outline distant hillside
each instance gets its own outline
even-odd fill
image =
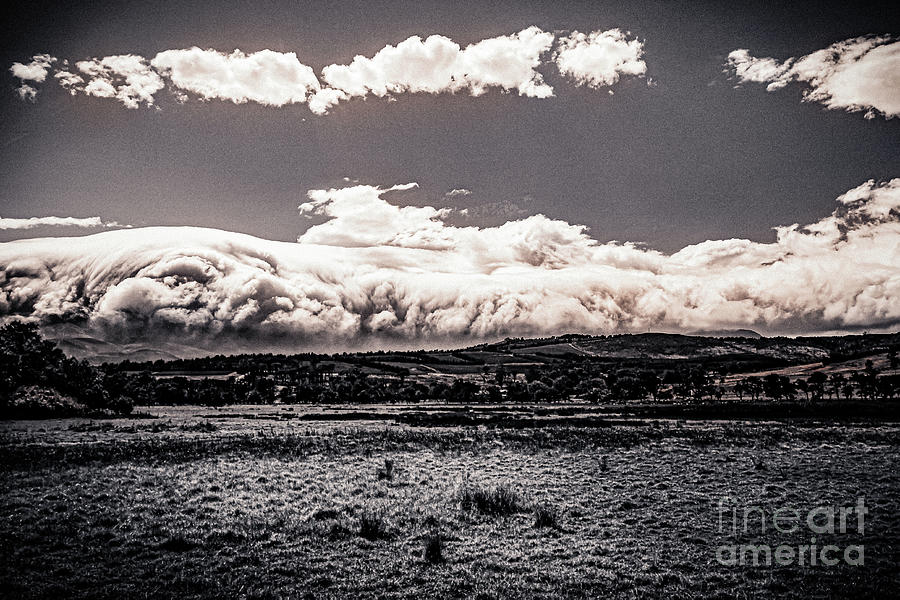
[[[763,336],[757,332],[749,329],[737,329],[733,330],[722,330],[700,331],[692,333],[689,335],[705,337],[714,337],[731,338],[735,337],[748,338],[762,338]]]
[[[531,368],[569,363],[591,363],[606,369],[633,368],[664,370],[695,366],[731,373],[742,373],[781,369],[795,365],[826,364],[878,355],[900,347],[900,334],[789,338],[740,336],[722,337],[654,333],[601,336],[573,334],[534,339],[516,338],[454,350],[384,351],[331,354],[252,354],[174,359],[143,360],[140,352],[121,364],[126,370],[231,372],[269,365],[277,369],[288,363],[314,363],[327,365],[336,372],[355,369],[374,374],[447,375],[481,374],[486,367],[496,368],[502,365],[507,372],[523,372]]]

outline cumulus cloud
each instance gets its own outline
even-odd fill
[[[622,75],[645,75],[647,66],[643,59],[643,43],[636,39],[629,39],[625,33],[618,29],[613,29],[606,31],[596,31],[586,34],[574,31],[569,35],[560,39],[558,47],[553,57],[561,73],[573,78],[577,84],[597,88],[615,84]]]
[[[142,103],[151,107],[154,103],[154,94],[163,88],[165,84],[160,76],[142,56],[130,55],[117,55],[76,62],[75,67],[89,79],[83,88],[79,80],[83,77],[64,71],[54,75],[63,87],[74,93],[81,92],[85,94],[103,98],[115,98],[128,108],[137,109]]]
[[[468,196],[472,194],[472,192],[465,188],[454,188],[444,195],[449,198],[458,197]]]
[[[75,95],[82,91],[85,83],[84,78],[76,74],[66,70],[59,70],[52,75],[64,89],[68,90],[70,94]]]
[[[900,41],[889,36],[869,36],[845,40],[805,56],[779,61],[773,58],[754,58],[747,49],[739,49],[729,53],[727,65],[739,82],[766,83],[768,92],[778,90],[793,82],[802,82],[808,86],[804,93],[804,100],[820,103],[830,109],[840,109],[852,112],[865,111],[866,118],[872,118],[878,114],[890,118],[900,115]]]
[[[45,217],[15,218],[4,218],[0,217],[0,230],[25,230],[43,226],[82,227],[86,228],[97,227],[116,227],[121,226],[115,222],[103,222],[100,217],[88,217],[84,218],[49,216]]]
[[[52,76],[69,93],[116,99],[129,108],[155,105],[154,94],[167,87],[179,103],[188,101],[191,93],[202,100],[221,99],[239,104],[250,102],[279,107],[291,104],[306,104],[313,114],[325,114],[337,104],[355,98],[370,96],[394,98],[403,93],[463,93],[478,97],[493,89],[534,98],[552,98],[554,91],[537,68],[555,61],[561,72],[581,83],[595,87],[614,84],[622,74],[643,75],[642,44],[617,30],[587,34],[575,32],[561,39],[557,52],[550,56],[556,35],[533,26],[512,34],[485,39],[464,47],[443,35],[413,36],[395,45],[387,45],[370,57],[358,55],[348,64],[325,65],[318,78],[313,68],[301,62],[295,53],[264,50],[248,54],[237,49],[230,53],[196,47],[161,51],[151,59],[132,54],[109,56],[75,63],[77,73],[69,69],[65,60]],[[9,70],[23,82],[18,93],[25,99],[33,99],[37,92],[34,83],[43,83],[57,58],[41,53],[28,64],[16,63]]]
[[[554,35],[533,26],[514,34],[486,39],[463,48],[449,38],[439,35],[432,35],[424,40],[418,36],[413,36],[395,46],[389,44],[370,58],[359,55],[348,65],[333,64],[323,68],[322,77],[327,86],[311,104],[312,111],[322,113],[341,100],[369,95],[381,97],[404,93],[439,93],[464,91],[474,96],[482,95],[490,88],[495,87],[529,97],[546,98],[553,95],[553,89],[543,81],[543,77],[536,69],[541,63],[541,56],[549,50],[554,40]]]
[[[22,83],[16,90],[17,95],[19,96],[21,100],[34,102],[36,98],[37,94],[37,89],[27,84]]]
[[[236,50],[230,54],[194,47],[186,50],[169,50],[159,53],[151,62],[152,66],[169,79],[174,87],[194,93],[205,99],[219,98],[239,104],[251,101],[270,106],[281,106],[293,103],[304,103],[309,95],[321,87],[312,68],[300,62],[294,52],[286,53],[264,50],[249,54]]]
[[[46,78],[48,72],[52,65],[57,59],[48,54],[38,54],[33,57],[31,62],[25,64],[16,62],[11,66],[10,71],[13,76],[23,81],[31,81],[39,83],[43,82]]]
[[[9,69],[13,76],[20,80],[20,85],[16,88],[16,92],[22,100],[34,101],[38,93],[36,88],[28,82],[35,83],[40,83],[44,82],[52,64],[58,60],[49,54],[38,54],[33,56],[31,62],[26,64],[15,62]]]
[[[839,196],[834,213],[812,224],[779,226],[772,244],[736,239],[707,241],[668,255],[629,244],[602,243],[590,237],[584,227],[537,215],[491,227],[457,227],[444,222],[445,208],[399,206],[391,199],[412,185],[384,189],[366,185],[311,191],[301,210],[327,219],[304,232],[295,243],[268,241],[245,235],[201,228],[154,228],[112,231],[78,238],[21,240],[0,245],[0,314],[45,323],[74,322],[108,340],[174,340],[217,351],[224,344],[250,340],[262,347],[348,347],[374,343],[415,346],[515,335],[550,334],[571,331],[599,333],[660,329],[688,331],[751,327],[773,334],[897,327],[900,312],[900,178],[880,183],[869,181]]]

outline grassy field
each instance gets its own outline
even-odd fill
[[[841,425],[812,421],[750,422],[617,419],[582,427],[551,423],[542,427],[412,426],[396,423],[389,408],[354,414],[338,411],[305,420],[302,407],[231,407],[223,409],[153,407],[153,418],[5,422],[0,425],[0,595],[8,597],[159,598],[378,598],[893,597],[900,580],[900,426],[868,423]],[[787,505],[805,512],[817,506],[851,506],[862,495],[869,510],[865,531],[821,536],[817,543],[864,544],[864,566],[723,566],[716,561],[716,548],[732,543],[809,544],[810,531],[737,534],[719,528],[722,497],[770,511]]]

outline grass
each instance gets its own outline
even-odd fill
[[[508,485],[503,483],[490,487],[471,483],[467,481],[460,488],[458,492],[460,507],[465,511],[476,511],[484,515],[493,516],[505,516],[526,511],[526,506],[518,493]]]
[[[113,421],[113,425],[71,430],[72,421],[7,424],[0,434],[0,584],[5,597],[316,598],[456,598],[811,597],[890,597],[900,583],[896,567],[900,537],[900,443],[896,427],[799,422],[771,423],[665,423],[621,422],[599,428],[428,428],[232,418],[212,420],[215,430],[193,427],[198,414],[187,412],[156,432],[143,422]],[[866,567],[804,568],[723,567],[715,563],[715,546],[728,540],[716,530],[718,500],[725,495],[768,508],[850,504],[863,494],[871,511],[862,540],[866,545]],[[782,540],[770,531],[760,539],[773,544]]]
[[[389,537],[389,526],[383,512],[367,507],[359,514],[359,535],[364,538],[371,541],[386,539]]]
[[[385,480],[389,481],[393,480],[394,476],[394,470],[395,466],[393,460],[385,458],[383,467],[378,470],[377,474],[378,480]]]
[[[434,532],[426,536],[424,541],[423,558],[426,562],[433,564],[439,564],[445,562],[444,554],[444,540],[440,533]]]
[[[555,507],[548,505],[539,505],[534,508],[534,526],[539,529],[548,528],[556,529],[559,525],[560,516],[559,512]]]
[[[214,423],[207,432],[191,423],[158,427],[159,423],[111,425],[97,423],[87,432],[61,425],[9,432],[16,422],[6,422],[7,434],[0,433],[0,468],[16,470],[67,465],[95,465],[134,461],[155,464],[177,464],[238,454],[284,459],[318,456],[372,455],[373,451],[399,452],[417,450],[445,452],[485,452],[499,447],[524,452],[559,449],[566,452],[587,451],[604,451],[603,462],[609,450],[621,450],[649,443],[683,443],[698,447],[727,445],[749,447],[773,447],[789,441],[831,443],[900,444],[900,432],[896,426],[867,424],[822,426],[822,422],[801,420],[776,423],[746,424],[674,421],[655,428],[642,419],[628,419],[600,428],[558,426],[525,429],[450,427],[388,427],[383,425],[349,426],[342,422],[303,427],[270,428],[263,422],[240,422],[228,417],[230,428]]]

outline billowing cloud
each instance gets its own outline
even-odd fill
[[[554,60],[561,72],[590,87],[614,84],[622,74],[642,74],[647,67],[641,59],[642,45],[616,29],[587,35],[576,32],[561,39],[558,51],[550,56],[556,35],[533,26],[512,34],[485,39],[463,47],[447,37],[435,34],[424,39],[415,35],[395,45],[387,45],[370,57],[358,55],[348,64],[333,64],[323,67],[320,77],[294,53],[263,50],[249,54],[238,50],[228,53],[196,47],[161,51],[151,59],[132,54],[110,56],[77,62],[73,71],[65,60],[52,76],[69,93],[116,99],[129,108],[155,105],[155,94],[167,87],[178,102],[187,102],[192,94],[202,100],[219,99],[240,104],[250,102],[279,107],[291,104],[306,104],[314,114],[324,114],[341,102],[366,96],[391,97],[409,93],[463,93],[477,97],[492,89],[534,98],[551,98],[555,93],[538,68]],[[18,94],[24,99],[33,99],[37,93],[36,83],[43,83],[57,58],[41,53],[28,64],[16,63],[9,70],[22,81]]]
[[[900,115],[900,41],[888,36],[870,36],[846,40],[797,59],[792,58],[782,61],[771,58],[755,58],[744,48],[729,53],[727,65],[739,82],[766,83],[768,92],[778,90],[795,81],[805,83],[808,87],[804,93],[804,100],[820,103],[830,109],[840,109],[852,112],[865,111],[866,118],[872,118],[878,114],[891,118]]]
[[[47,216],[45,217],[15,218],[6,218],[0,217],[0,230],[25,230],[43,226],[82,227],[86,228],[97,227],[116,227],[121,226],[117,223],[113,222],[103,222],[100,217],[88,217],[84,218],[70,217]]]
[[[597,242],[584,227],[537,215],[491,227],[456,227],[444,221],[445,209],[425,206],[400,206],[391,200],[412,185],[384,189],[363,185],[312,192],[300,210],[327,219],[304,232],[295,243],[268,241],[241,234],[198,228],[153,228],[113,231],[78,238],[21,240],[0,245],[0,314],[45,323],[74,322],[108,340],[174,340],[212,350],[248,339],[260,347],[313,348],[355,346],[374,343],[419,346],[512,335],[659,330],[703,330],[750,327],[774,334],[897,327],[900,316],[900,178],[881,183],[869,181],[839,197],[834,213],[812,224],[778,227],[772,244],[736,239],[706,241],[670,255],[628,244]]]
[[[464,91],[476,97],[492,87],[497,87],[505,91],[514,91],[523,96],[545,98],[553,95],[553,89],[543,81],[543,76],[535,69],[541,64],[541,55],[549,51],[555,36],[534,26],[514,34],[482,40],[463,49],[449,38],[435,34],[424,40],[416,35],[394,46],[388,45],[370,58],[357,55],[349,65],[328,65],[322,71],[323,80],[332,89],[343,93],[338,99],[371,95],[382,97],[406,92],[417,93],[435,93]]]
[[[577,84],[597,88],[615,84],[622,75],[636,76],[645,74],[647,67],[643,59],[643,43],[636,39],[628,39],[627,35],[618,29],[613,29],[606,31],[596,31],[586,34],[575,31],[569,35],[560,39],[554,58],[560,72],[573,78]]]
[[[239,104],[250,101],[272,106],[306,102],[308,96],[320,88],[319,82],[312,68],[300,62],[294,52],[284,53],[267,50],[246,54],[238,50],[228,54],[194,47],[186,50],[169,50],[159,53],[151,62],[152,66],[169,79],[174,87],[197,94],[204,99],[224,99]]]

